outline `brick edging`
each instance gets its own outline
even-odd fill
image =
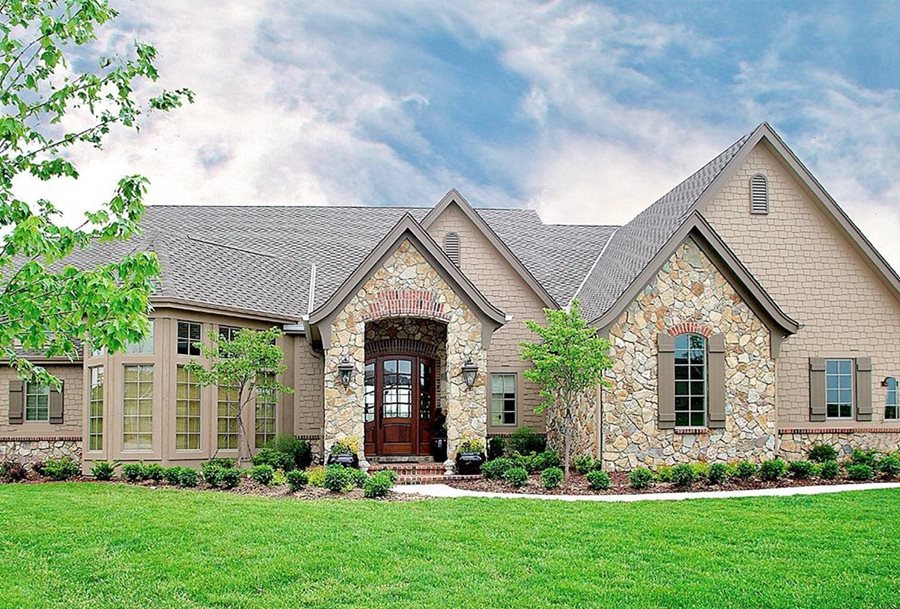
[[[893,428],[875,427],[862,427],[852,428],[831,427],[827,428],[790,428],[780,429],[776,432],[780,435],[799,434],[834,434],[857,433],[900,433],[900,427]]]
[[[60,441],[75,442],[75,441],[79,442],[83,441],[81,436],[0,436],[0,442],[31,442],[40,441],[55,442]]]

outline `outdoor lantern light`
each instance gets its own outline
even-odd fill
[[[467,385],[470,389],[474,385],[476,377],[478,370],[478,366],[473,363],[469,357],[463,366],[461,370]]]
[[[346,387],[350,384],[351,374],[355,368],[353,364],[345,355],[341,360],[337,367],[340,374],[341,381],[344,387]]]

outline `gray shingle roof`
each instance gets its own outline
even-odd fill
[[[617,230],[577,295],[582,304],[583,315],[589,320],[593,320],[606,313],[663,247],[669,239],[682,225],[694,208],[696,202],[752,135],[747,134],[638,215],[631,221]]]
[[[307,312],[311,265],[316,264],[315,308],[324,303],[407,211],[420,222],[431,208],[396,207],[236,206],[149,206],[142,222],[143,235],[130,241],[100,245],[73,254],[68,261],[79,267],[107,263],[132,251],[153,250],[158,254],[163,270],[158,296],[219,306],[246,309],[299,320]],[[519,209],[482,209],[476,210],[551,295],[563,305],[573,295],[614,227],[543,224],[535,211]]]

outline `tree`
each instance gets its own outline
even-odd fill
[[[207,363],[206,367],[196,360],[188,363],[185,368],[201,386],[215,385],[221,388],[233,388],[237,393],[237,406],[233,414],[238,420],[238,442],[239,457],[249,456],[251,451],[249,440],[243,421],[243,410],[250,401],[266,393],[293,393],[293,389],[277,382],[277,376],[286,370],[283,360],[283,352],[275,343],[284,333],[279,329],[274,327],[264,331],[241,329],[230,340],[211,331],[209,335],[210,345],[196,343]],[[246,445],[246,454],[242,451]]]
[[[149,111],[168,111],[194,100],[191,90],[160,91],[149,99],[139,100],[134,87],[157,79],[155,47],[135,41],[133,57],[100,57],[94,70],[80,72],[75,68],[86,65],[91,43],[97,39],[97,29],[118,16],[105,0],[0,0],[0,235],[0,355],[18,370],[19,376],[56,384],[56,379],[23,357],[22,351],[77,358],[77,343],[90,340],[94,347],[116,352],[128,343],[140,340],[149,330],[148,301],[160,268],[153,252],[136,252],[115,263],[84,269],[64,262],[71,253],[94,243],[126,239],[138,234],[148,180],[139,175],[123,176],[110,199],[85,216],[84,222],[72,229],[62,222],[60,208],[46,198],[28,202],[15,195],[26,175],[43,182],[80,176],[69,155],[72,147],[87,145],[99,147],[115,125],[138,129],[140,117]]]
[[[605,339],[597,336],[596,331],[581,317],[579,301],[575,300],[567,310],[544,309],[548,326],[542,326],[533,321],[526,321],[526,326],[540,338],[539,342],[522,342],[521,347],[522,358],[532,362],[533,367],[524,371],[523,376],[541,387],[542,402],[535,411],[539,413],[549,408],[557,409],[556,415],[561,424],[564,446],[563,459],[566,479],[569,473],[575,412],[580,401],[587,392],[606,382],[602,377],[604,371],[611,368],[612,361],[609,355],[610,343]]]

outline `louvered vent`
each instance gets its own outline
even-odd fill
[[[460,239],[458,233],[450,232],[445,235],[443,248],[446,254],[449,258],[456,266],[460,266]]]
[[[750,182],[751,213],[756,214],[769,214],[769,202],[768,195],[767,180],[765,176],[761,174],[757,174],[751,177]]]

